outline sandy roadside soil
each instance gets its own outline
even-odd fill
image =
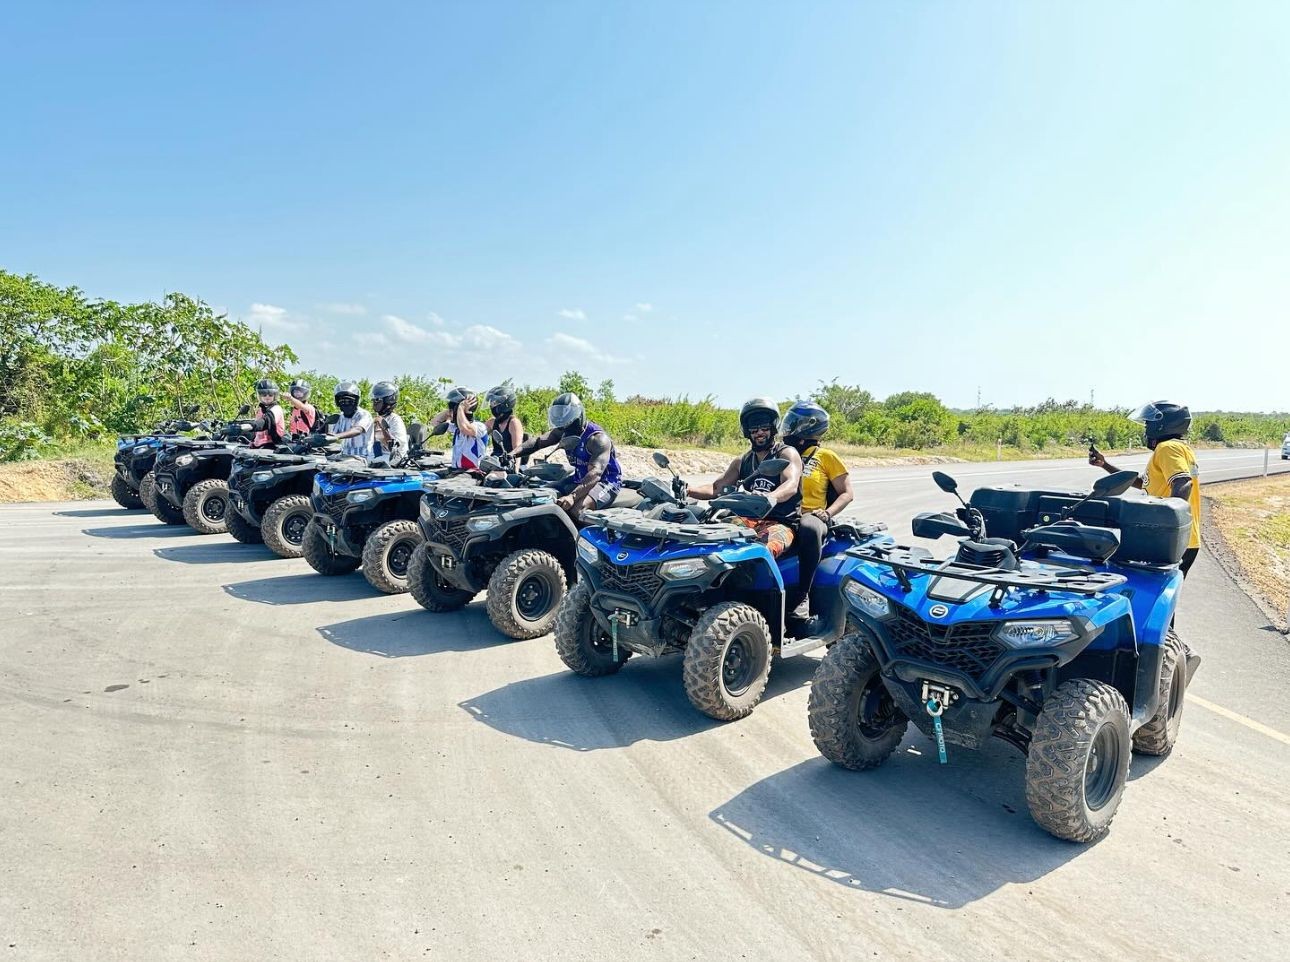
[[[1290,606],[1290,475],[1278,475],[1222,484],[1204,489],[1205,512],[1204,533],[1206,545],[1282,631],[1287,629],[1287,611]]]

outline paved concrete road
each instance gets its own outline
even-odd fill
[[[1289,931],[1290,653],[1254,607],[1203,557],[1188,584],[1179,625],[1204,656],[1176,753],[1162,764],[1135,758],[1125,801],[1109,838],[1085,848],[1050,839],[1026,815],[1021,757],[1001,743],[982,753],[953,752],[945,769],[916,733],[882,770],[858,775],[833,768],[815,753],[804,721],[810,657],[777,666],[767,699],[748,720],[721,726],[692,711],[680,689],[678,661],[633,662],[617,677],[591,681],[564,672],[548,639],[507,643],[491,630],[479,601],[457,615],[431,616],[404,597],[375,596],[360,575],[329,579],[223,537],[203,538],[104,503],[0,507],[0,959],[472,959],[1280,958]],[[913,512],[945,504],[922,468],[858,472],[862,515],[888,520],[899,535]],[[1089,482],[1089,468],[1071,463],[958,466],[964,488],[1007,480],[1064,487]],[[1205,477],[1253,466],[1222,451],[1205,457]]]

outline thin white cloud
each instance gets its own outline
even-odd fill
[[[635,306],[636,310],[643,313],[647,313],[653,310],[653,304],[646,302],[638,302]]]
[[[275,305],[257,302],[252,304],[246,319],[246,323],[263,331],[276,334],[303,332],[307,327],[307,319],[290,316],[286,309]]]
[[[580,321],[584,321],[588,318],[586,314],[582,309],[576,308],[563,308],[558,313],[559,316],[570,320]]]
[[[322,311],[333,314],[351,316],[361,316],[367,314],[367,309],[364,305],[355,303],[326,303],[317,305],[317,308]]]
[[[355,343],[364,348],[375,349],[389,349],[392,345],[390,339],[384,334],[380,332],[366,331],[358,332],[353,335]]]
[[[562,332],[556,332],[548,338],[547,343],[554,348],[566,354],[573,354],[578,355],[588,360],[606,364],[615,364],[622,363],[626,360],[601,349],[588,340]]]
[[[388,314],[381,317],[394,339],[405,344],[421,344],[453,349],[461,344],[461,337],[441,331],[426,329],[396,315]]]
[[[623,321],[628,322],[634,322],[638,320],[637,315],[629,313],[622,316]]]
[[[521,342],[511,335],[489,325],[472,325],[463,334],[463,342],[468,346],[482,350],[493,351],[513,351],[521,348]]]

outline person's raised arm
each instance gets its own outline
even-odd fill
[[[563,431],[559,429],[553,429],[545,434],[537,436],[522,444],[512,452],[516,458],[526,457],[538,450],[557,445],[563,436]]]
[[[739,472],[742,460],[736,456],[723,474],[717,479],[711,483],[690,485],[688,489],[689,496],[702,500],[710,500],[718,496],[716,492],[719,492],[739,479]]]
[[[1115,466],[1106,460],[1105,456],[1097,449],[1090,444],[1088,460],[1090,465],[1103,468],[1109,474],[1117,473],[1120,469]],[[1140,489],[1144,487],[1143,479],[1140,474],[1133,482],[1133,486]]]
[[[567,507],[574,513],[580,511],[585,500],[602,478],[608,466],[612,447],[611,441],[604,432],[598,432],[587,439],[588,467],[587,472],[583,479],[567,498]]]
[[[801,478],[802,462],[800,455],[795,449],[786,446],[780,455],[790,462],[781,475],[781,483],[768,495],[775,504],[781,504],[795,497],[799,492]]]

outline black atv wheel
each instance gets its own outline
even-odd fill
[[[333,553],[323,530],[320,525],[311,520],[304,533],[302,555],[307,562],[317,573],[328,576],[340,575],[352,572],[360,566],[360,559],[350,556]]]
[[[848,632],[827,651],[813,678],[808,703],[808,719],[813,740],[821,754],[835,764],[851,770],[863,770],[877,767],[887,760],[901,742],[909,723],[907,716],[896,706],[879,673],[879,664],[865,639],[856,632]]]
[[[261,544],[263,540],[260,527],[246,520],[236,509],[229,505],[227,512],[227,532],[238,542],[250,545]]]
[[[140,488],[141,499],[157,519],[168,525],[178,525],[186,523],[183,510],[174,506],[156,490],[154,473],[150,472],[142,480]]]
[[[754,607],[738,602],[723,602],[708,609],[693,628],[684,655],[683,681],[686,693],[693,706],[713,719],[726,721],[735,720],[750,714],[763,695],[771,670],[772,648],[770,629],[762,616]]]
[[[598,677],[616,673],[631,656],[631,652],[621,646],[615,659],[610,633],[602,628],[590,610],[591,588],[586,582],[578,582],[567,593],[556,614],[554,633],[556,651],[563,662],[570,670],[584,677]]]
[[[183,518],[197,533],[209,535],[226,533],[228,529],[228,516],[231,509],[229,502],[227,481],[216,478],[211,478],[197,483],[190,488],[183,498]]]
[[[1107,832],[1124,792],[1130,759],[1129,712],[1121,694],[1110,685],[1086,679],[1072,679],[1062,684],[1045,701],[1033,731],[1026,766],[1026,797],[1033,819],[1055,837],[1085,843]]]
[[[475,593],[458,588],[445,580],[429,561],[429,545],[424,541],[415,548],[409,561],[407,578],[409,592],[422,607],[429,611],[439,613],[459,610],[472,600]]]
[[[313,513],[309,497],[305,495],[288,495],[275,500],[264,513],[260,530],[263,541],[275,554],[285,558],[302,558],[305,532],[312,518]]]
[[[498,565],[489,580],[487,599],[487,609],[490,620],[496,629],[511,638],[520,640],[536,638],[548,633],[554,625],[559,606],[566,594],[566,580],[564,570],[557,558],[548,552],[538,549],[524,549],[508,555]]]
[[[111,483],[111,494],[113,499],[122,507],[128,510],[139,510],[145,507],[138,493],[133,490],[125,480],[118,475],[113,475]]]
[[[1181,724],[1187,684],[1187,667],[1185,646],[1171,628],[1167,634],[1163,645],[1159,679],[1159,703],[1156,713],[1133,735],[1133,750],[1146,755],[1163,756],[1170,753],[1176,742]]]
[[[363,573],[371,585],[380,591],[390,595],[408,592],[408,573],[410,560],[415,549],[424,539],[417,521],[407,520],[392,520],[384,523],[369,536],[364,546],[362,557]]]

